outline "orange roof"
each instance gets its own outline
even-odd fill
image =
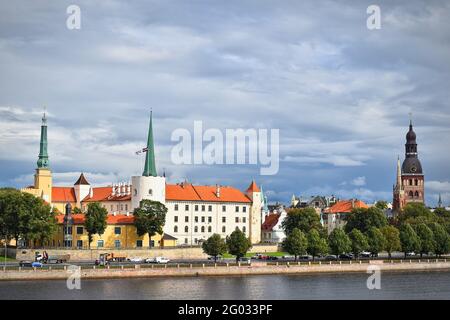
[[[81,201],[85,202],[108,201],[127,201],[131,200],[131,195],[124,195],[120,196],[116,195],[112,196],[112,186],[107,186],[109,187],[100,187],[92,188],[92,198],[89,194],[86,198]]]
[[[252,182],[249,187],[248,186],[247,192],[260,192],[260,190],[258,186],[256,184],[254,180],[252,180]]]
[[[184,184],[180,185],[166,185],[166,200],[191,201],[218,202],[235,202],[248,203],[252,201],[243,193],[239,190],[235,188],[227,186],[220,186],[220,195],[217,194],[217,186],[196,186],[189,184]]]
[[[134,216],[119,215],[113,216],[115,215],[108,214],[107,219],[107,223],[110,224],[133,224],[134,222]],[[84,219],[84,214],[72,214],[72,216],[74,223],[80,225],[80,224],[84,224],[85,218]],[[56,216],[58,224],[62,224],[64,219],[65,214],[60,214]]]
[[[52,187],[52,202],[76,202],[76,198],[75,191],[73,187]]]
[[[329,209],[325,210],[325,213],[331,213],[329,214],[338,213],[349,213],[355,208],[368,208],[368,207],[363,201],[354,199],[356,200],[345,200],[339,201],[331,207]]]
[[[277,213],[273,213],[266,216],[264,223],[262,225],[262,229],[265,231],[272,231],[273,227],[277,224],[280,216],[281,215]]]

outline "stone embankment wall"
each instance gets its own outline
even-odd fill
[[[161,256],[168,258],[172,260],[177,259],[205,259],[207,256],[203,251],[201,247],[179,247],[175,248],[134,249],[93,249],[89,250],[83,249],[75,250],[77,249],[45,249],[50,256],[51,255],[57,255],[70,254],[70,260],[76,261],[87,260],[93,260],[98,259],[100,253],[112,253],[116,256],[124,256],[128,258],[140,257],[141,258],[151,258]],[[18,249],[16,256],[16,260],[34,260],[35,252],[42,252],[44,249]],[[279,251],[279,247],[276,245],[254,245],[249,252],[256,253],[275,252]]]
[[[174,276],[178,277],[187,276],[240,276],[249,275],[292,274],[330,273],[354,272],[367,273],[369,266],[377,265],[381,271],[410,271],[441,270],[450,269],[450,261],[446,261],[440,260],[439,262],[433,261],[425,262],[381,263],[379,261],[372,263],[351,263],[341,264],[337,263],[329,264],[313,264],[269,265],[266,263],[255,263],[251,265],[229,266],[182,266],[143,268],[137,265],[132,268],[78,269],[82,279],[121,278],[136,278],[168,276]],[[29,270],[16,270],[0,269],[0,280],[37,280],[60,279],[67,279],[71,273],[64,270],[33,269]]]

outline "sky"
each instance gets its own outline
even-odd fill
[[[289,1],[180,1],[12,1],[0,0],[0,186],[24,187],[32,184],[39,148],[40,122],[45,105],[47,111],[50,165],[56,185],[72,185],[82,171],[93,186],[125,181],[143,172],[144,156],[134,154],[146,145],[149,113],[152,108],[157,171],[165,173],[169,183],[177,183],[186,180],[195,184],[230,185],[245,190],[253,179],[264,188],[270,202],[289,203],[291,196],[335,195],[341,198],[358,198],[368,202],[379,200],[392,201],[392,187],[395,181],[397,156],[403,159],[405,138],[411,113],[417,138],[419,155],[425,173],[427,205],[435,206],[440,193],[445,204],[450,206],[450,127],[450,3],[446,1]],[[171,152],[176,143],[170,139],[173,132],[180,128],[193,132],[194,121],[202,121],[204,128],[229,129],[279,129],[279,172],[274,175],[260,175],[260,165],[251,164],[237,165],[181,165],[172,163]],[[81,10],[81,29],[67,29],[67,6],[77,4]],[[379,5],[381,14],[381,29],[367,29],[367,6]]]

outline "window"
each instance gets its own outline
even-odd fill
[[[123,204],[120,204],[120,209],[122,212],[123,208]]]
[[[226,228],[224,225],[222,228],[222,232],[225,233],[226,232]]]
[[[188,226],[185,226],[185,230],[184,228],[185,233],[188,233],[189,229]]]
[[[178,226],[174,226],[174,232],[177,233],[178,231]]]
[[[199,220],[198,217],[198,216],[195,216],[194,220],[197,224]]]
[[[203,215],[201,218],[201,222],[204,223],[205,222],[205,218]]]
[[[239,212],[239,206],[236,206],[235,208],[235,212]]]
[[[247,208],[244,206],[243,209],[244,214],[245,213]]]
[[[212,210],[212,205],[209,205],[208,207],[208,211],[211,212]]]
[[[111,211],[115,210],[113,209],[113,205],[111,205]]]
[[[210,215],[208,218],[208,223],[212,223],[212,218]]]
[[[205,205],[202,205],[201,210],[201,211],[205,211]]]
[[[137,196],[137,189],[134,189],[134,195]]]
[[[212,231],[212,227],[210,226],[208,226],[208,232],[211,233]]]
[[[244,225],[242,229],[243,233],[246,233],[246,227]]]
[[[115,235],[120,235],[121,233],[121,227],[115,227],[114,230]]]
[[[177,211],[178,211],[178,204],[175,204],[174,206],[174,210]]]
[[[76,230],[78,235],[82,235],[83,233],[83,227],[76,227]]]
[[[415,186],[418,186],[418,179],[415,179]]]
[[[174,221],[175,223],[178,222],[178,216],[174,216]]]
[[[419,192],[417,190],[415,193],[415,197],[419,197]]]
[[[83,246],[83,241],[81,240],[77,240],[77,248],[82,248]]]
[[[198,228],[196,225],[194,228],[194,232],[197,233],[198,232]]]
[[[189,216],[185,216],[185,221],[186,223],[189,222]]]
[[[410,185],[414,184],[412,183],[412,179],[409,179],[409,185]]]
[[[198,211],[198,205],[195,205],[194,209],[195,207],[195,211]]]
[[[204,233],[205,232],[205,228],[203,225],[201,228],[201,232]]]
[[[246,217],[243,217],[242,220],[243,223],[246,223]]]
[[[226,207],[224,204],[222,207],[222,212],[226,212]]]
[[[121,243],[120,240],[115,240],[114,243],[115,248],[120,248],[121,247]]]
[[[189,205],[185,205],[185,211],[189,211]]]
[[[225,223],[226,223],[226,217],[222,217],[222,222]]]
[[[154,240],[151,240],[150,245],[151,247],[155,247],[155,243]]]
[[[148,193],[151,197],[153,194],[153,193],[152,189],[149,189]]]
[[[413,198],[413,191],[410,191],[409,193],[409,197]]]
[[[64,229],[65,233],[66,234],[67,234],[71,235],[72,233],[72,227],[67,227]]]
[[[239,223],[239,217],[235,217],[235,222],[238,223]]]
[[[104,246],[104,240],[98,240],[97,243],[97,247],[99,248],[103,248]]]
[[[188,245],[188,238],[183,239],[186,241],[184,241],[186,245],[187,243]]]
[[[143,241],[141,240],[137,240],[136,243],[136,247],[140,248],[141,247],[143,246]]]

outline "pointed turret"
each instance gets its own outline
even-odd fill
[[[399,191],[400,190],[402,186],[401,171],[401,165],[400,158],[398,155],[397,168],[397,172],[396,187]]]
[[[48,144],[47,139],[47,121],[45,111],[42,119],[41,132],[40,143],[40,147],[39,158],[37,162],[37,167],[40,168],[49,168],[49,163],[47,147]]]
[[[152,119],[152,111],[150,114],[150,121],[149,125],[146,155],[145,165],[144,169],[143,176],[150,176],[157,177],[155,161],[154,142],[153,140]]]
[[[442,208],[442,203],[441,194],[439,194],[438,204],[438,208]]]

